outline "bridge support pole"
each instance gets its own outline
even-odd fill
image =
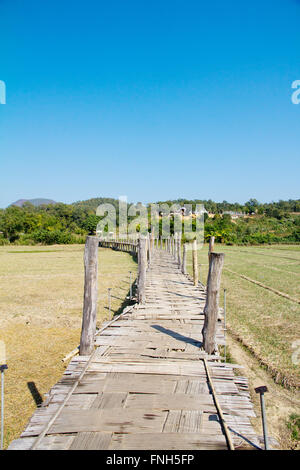
[[[210,254],[214,251],[214,245],[215,237],[213,236],[211,236],[209,241],[209,245],[208,258],[210,258]]]
[[[152,261],[152,249],[150,237],[150,235],[148,232],[147,237],[146,243],[147,247],[148,259],[148,266],[150,266]]]
[[[145,303],[146,298],[145,296],[146,276],[147,258],[147,254],[146,247],[147,239],[145,236],[141,235],[140,236],[138,243],[138,302],[142,304]]]
[[[177,240],[177,233],[175,233],[174,236],[174,256],[176,262],[177,260],[177,251],[178,247]]]
[[[183,255],[182,259],[181,270],[183,274],[186,274],[186,257],[187,249],[187,245],[185,242],[183,245]]]
[[[202,330],[203,342],[203,346],[206,353],[213,354],[217,351],[216,339],[219,304],[219,295],[220,289],[222,268],[224,263],[224,253],[215,253],[211,252],[210,256],[208,277],[207,280],[207,293],[206,302],[204,310],[204,317],[205,315],[204,325]]]
[[[98,249],[99,241],[97,237],[87,236],[85,245],[84,260],[85,273],[84,290],[83,316],[79,353],[81,355],[90,355],[94,349],[94,338],[96,331],[97,298],[98,259]]]
[[[193,242],[192,247],[192,254],[193,272],[193,276],[194,286],[198,286],[198,267],[197,248],[197,241],[196,238]]]
[[[151,233],[151,251],[153,255],[154,247],[154,237],[155,239],[154,235],[154,231],[152,228]]]
[[[182,234],[178,233],[177,242],[177,260],[179,268],[181,269],[181,235]]]

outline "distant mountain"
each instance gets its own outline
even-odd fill
[[[119,203],[119,200],[114,198],[100,197],[96,197],[98,198],[92,198],[87,200],[77,201],[71,204],[74,206],[78,206],[83,207],[87,209],[94,210],[96,210],[98,206],[102,204],[109,203],[113,205],[117,208]]]
[[[37,198],[33,199],[20,199],[10,205],[15,205],[21,207],[22,207],[25,202],[28,202],[35,206],[39,206],[43,204],[47,204],[45,205],[52,204],[56,204],[56,201],[49,199],[40,198]]]

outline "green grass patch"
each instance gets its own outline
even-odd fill
[[[300,440],[300,415],[294,413],[290,415],[287,424],[287,426],[290,431],[291,435],[291,440],[299,442]]]

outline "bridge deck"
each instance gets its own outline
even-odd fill
[[[233,365],[221,363],[216,356],[207,356],[201,349],[203,314],[205,291],[195,287],[186,275],[181,274],[173,258],[166,251],[154,250],[151,267],[147,272],[146,304],[133,306],[105,329],[95,340],[97,347],[92,357],[77,356],[73,358],[61,379],[50,391],[44,404],[36,410],[20,438],[12,442],[10,449],[193,449],[228,449],[227,443],[209,384],[203,359],[206,358],[216,393],[235,446],[244,447],[252,443],[260,445],[248,418],[255,416],[248,391],[246,378],[235,375]],[[220,320],[218,328],[218,344],[224,343],[223,326]]]

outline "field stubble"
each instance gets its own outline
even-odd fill
[[[295,442],[292,442],[286,423],[292,413],[300,414],[300,401],[299,392],[300,366],[294,362],[295,352],[293,346],[300,338],[300,308],[299,304],[263,288],[239,276],[244,275],[300,300],[299,282],[300,278],[300,246],[270,247],[239,247],[215,245],[215,251],[225,253],[220,300],[220,306],[223,306],[223,289],[226,288],[227,310],[227,324],[230,333],[227,334],[227,343],[233,360],[245,368],[240,372],[248,376],[251,396],[258,416],[253,423],[257,433],[262,435],[259,398],[254,392],[254,388],[261,385],[268,385],[269,392],[266,396],[267,417],[270,434],[277,439],[282,449],[295,448]],[[200,281],[206,285],[208,268],[208,249],[205,245],[198,253],[198,261],[200,265]],[[188,271],[192,275],[191,252],[188,254]],[[235,271],[235,275],[226,269]]]
[[[0,339],[5,342],[7,354],[8,369],[5,375],[5,446],[20,434],[36,406],[31,390],[36,389],[36,398],[42,397],[59,380],[66,366],[62,361],[63,357],[79,344],[82,314],[84,275],[83,256],[84,245],[60,245],[50,247],[0,247]],[[111,295],[111,316],[119,311],[129,291],[129,271],[133,272],[132,280],[135,278],[136,264],[129,254],[99,248],[98,268],[98,307],[97,326],[109,318],[108,303],[108,288],[112,288]]]

